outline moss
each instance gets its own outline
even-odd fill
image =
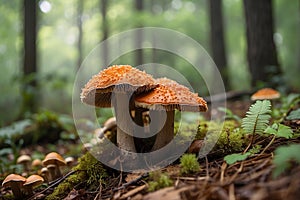
[[[152,180],[148,182],[149,186],[148,191],[150,192],[155,191],[162,188],[169,187],[173,185],[173,182],[168,175],[159,171],[149,172],[149,179]]]
[[[85,155],[80,158],[78,162],[79,162],[77,166],[75,166],[72,170],[76,171],[75,174],[71,175],[55,188],[54,192],[45,199],[50,200],[52,200],[61,199],[69,193],[74,187],[75,186],[81,183],[86,182],[85,186],[93,189],[100,185],[98,184],[100,183],[104,183],[104,178],[108,177],[107,176],[106,170],[103,168],[102,164],[89,153],[86,153]]]
[[[220,153],[217,153],[221,155],[242,151],[249,141],[247,136],[239,126],[240,126],[236,121],[232,120],[227,120],[222,124],[220,124],[216,122],[212,121],[206,122],[201,122],[198,127],[198,131],[196,136],[195,139],[203,139],[205,138],[207,142],[211,142],[214,143],[217,139],[217,141],[213,149],[214,150]]]
[[[85,171],[79,171],[74,174],[68,177],[67,179],[57,186],[53,192],[53,193],[46,197],[46,200],[57,200],[61,199],[67,195],[72,190],[74,186],[80,183],[86,179],[87,177],[87,175]]]
[[[82,170],[86,171],[88,178],[87,183],[90,184],[97,182],[98,183],[103,183],[103,179],[107,177],[108,176],[106,171],[103,167],[102,163],[97,160],[92,154],[88,153],[87,152],[84,156],[79,159],[79,164],[76,166],[75,166],[73,170]]]
[[[192,154],[184,154],[180,159],[180,170],[181,174],[187,174],[196,173],[200,171],[200,166],[197,160],[197,159],[196,155]]]

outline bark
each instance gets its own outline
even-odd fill
[[[266,85],[272,87],[276,87],[279,83],[274,82],[274,76],[277,76],[281,74],[277,56],[276,47],[273,39],[274,27],[273,23],[272,2],[271,0],[244,0],[244,6],[246,22],[247,46],[248,46],[247,53],[249,68],[251,74],[252,80],[251,85],[256,87],[258,83],[262,82]]]
[[[141,30],[137,30],[136,35],[135,43],[135,47],[137,48],[135,55],[135,66],[142,65],[143,63],[143,50],[141,49],[142,47],[143,35],[143,31]],[[142,12],[144,8],[143,7],[143,0],[135,0],[135,6],[137,14]],[[142,25],[138,23],[137,23],[136,27],[138,28],[142,27]]]
[[[32,112],[36,111],[37,106],[36,105],[37,82],[35,77],[37,72],[37,60],[36,45],[37,29],[36,25],[37,23],[36,8],[37,2],[33,0],[29,1],[28,0],[24,0],[24,48],[23,69],[23,73],[24,77],[28,77],[29,75],[33,75],[33,79],[28,82],[23,83],[22,92],[23,90],[23,111],[28,111]]]
[[[102,32],[103,36],[102,37],[102,41],[105,41],[108,37],[108,31],[107,14],[107,5],[108,1],[106,0],[101,0],[101,5],[102,23]],[[109,52],[108,48],[107,43],[103,43],[103,47],[102,51],[103,51],[102,55],[103,59],[103,66],[108,66],[109,64],[108,57],[109,59]]]
[[[228,88],[228,80],[227,65],[226,52],[224,36],[223,20],[222,5],[222,1],[220,0],[208,0],[209,5],[210,19],[210,29],[211,27],[210,34],[211,45],[212,55],[213,59],[219,70],[222,76],[226,88]]]
[[[78,39],[77,48],[78,50],[77,71],[80,67],[83,59],[82,42],[83,35],[82,24],[82,17],[84,5],[83,0],[78,0],[78,6],[77,10],[78,16],[77,20],[78,34]]]

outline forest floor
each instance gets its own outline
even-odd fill
[[[300,167],[299,162],[292,161],[288,161],[289,168],[276,177],[273,176],[274,164],[274,153],[277,147],[284,145],[295,144],[300,143],[300,137],[289,139],[278,137],[271,142],[273,136],[265,137],[255,135],[252,141],[252,146],[261,145],[264,150],[250,156],[247,159],[236,162],[230,165],[224,161],[224,157],[216,156],[213,151],[204,158],[199,160],[200,170],[194,173],[182,174],[179,160],[170,165],[160,170],[159,174],[166,174],[171,182],[171,184],[166,184],[162,187],[149,192],[149,182],[150,178],[148,173],[123,173],[113,170],[108,172],[109,176],[95,186],[88,188],[86,182],[77,183],[70,188],[66,189],[63,194],[55,197],[48,198],[60,184],[67,180],[75,171],[69,168],[64,171],[65,175],[56,181],[36,188],[34,196],[28,196],[23,199],[63,199],[67,200],[84,199],[117,199],[148,200],[167,199],[178,200],[182,199],[186,200],[195,199],[226,199],[230,200],[247,199],[255,200],[266,199],[299,199],[300,195]],[[83,149],[80,140],[74,140],[68,143],[59,141],[54,144],[56,147],[56,151],[64,155],[68,155],[72,148]],[[246,101],[233,101],[228,103],[228,108],[235,114],[243,118],[251,103]],[[49,153],[49,149],[46,144],[41,145],[32,145],[21,149],[19,154],[27,154],[31,155],[37,151],[43,154]],[[285,120],[281,123],[290,127],[295,132],[300,130],[300,120],[289,121]],[[12,199],[11,190],[1,187],[0,192],[0,199]],[[5,178],[3,173],[1,180]],[[83,152],[77,155],[78,158]]]

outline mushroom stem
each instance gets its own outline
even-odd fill
[[[24,190],[27,196],[32,196],[33,194],[33,187],[29,185],[30,186],[24,186]]]
[[[160,131],[157,133],[155,142],[152,148],[152,151],[158,150],[168,144],[174,137],[174,119],[175,111],[173,110],[171,111],[152,111],[150,112],[155,112],[158,116],[151,116],[151,122],[153,123],[155,121],[153,120],[152,120],[154,117],[157,119],[163,119],[160,116],[164,114],[164,112],[166,112],[166,120],[164,121],[159,121],[156,123],[163,123],[165,124],[152,124],[152,132],[153,130],[153,125],[156,127],[162,127]],[[150,126],[151,128],[151,124],[150,122]]]
[[[127,151],[136,152],[133,136],[129,134],[133,134],[133,124],[130,113],[129,102],[130,98],[130,94],[126,93],[117,93],[119,92],[113,94],[115,95],[114,103],[117,127],[117,145],[122,149]]]
[[[10,186],[13,193],[15,197],[15,199],[21,199],[23,198],[23,194],[21,189],[22,185],[23,184],[19,182],[18,184],[17,182],[10,185]]]

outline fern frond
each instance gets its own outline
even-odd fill
[[[271,115],[271,104],[269,100],[264,100],[262,101],[256,101],[256,103],[251,105],[248,112],[246,113],[246,117],[242,119],[242,127],[246,133],[252,134],[257,133],[259,134],[265,132],[263,131],[267,128]]]

